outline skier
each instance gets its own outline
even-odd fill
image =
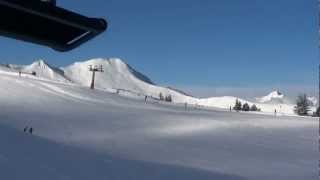
[[[145,96],[145,102],[147,102],[147,96]]]
[[[19,71],[19,77],[21,77],[21,71]]]
[[[277,110],[275,109],[274,111],[274,115],[277,116]]]
[[[29,133],[32,134],[33,133],[33,129],[32,126],[29,130]]]
[[[28,130],[28,126],[27,126],[22,130],[25,132]]]
[[[230,113],[232,111],[232,107],[230,105],[229,109]]]

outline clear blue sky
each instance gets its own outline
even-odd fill
[[[58,5],[90,16],[105,17],[109,22],[109,28],[107,32],[77,49],[66,53],[58,53],[48,48],[7,39],[0,37],[0,44],[1,51],[0,58],[2,63],[11,63],[26,64],[31,63],[34,59],[43,58],[53,65],[64,66],[74,62],[96,57],[119,57],[124,59],[127,63],[148,76],[158,84],[184,87],[192,91],[192,87],[208,89],[222,87],[259,88],[263,87],[280,88],[284,86],[313,87],[317,81],[316,68],[318,61],[317,38],[317,2],[309,0],[236,0],[160,0],[99,0],[81,1],[57,0]]]

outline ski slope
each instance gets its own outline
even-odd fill
[[[22,179],[49,180],[122,179],[144,180],[159,179],[210,180],[214,179],[225,180],[282,180],[286,179],[295,180],[307,179],[312,180],[318,178],[316,169],[318,161],[317,140],[318,119],[293,116],[277,116],[260,114],[231,112],[218,108],[204,108],[190,106],[185,110],[184,105],[167,103],[151,100],[146,103],[143,96],[130,96],[113,93],[102,87],[94,91],[83,85],[76,83],[54,81],[30,76],[20,77],[14,72],[2,70],[0,74],[0,178],[14,180]],[[35,129],[34,136],[21,131],[26,126],[31,126]]]
[[[132,96],[147,96],[158,100],[160,92],[165,97],[170,95],[174,103],[180,104],[184,104],[186,103],[190,105],[212,107],[226,109],[234,106],[236,99],[240,100],[242,103],[247,103],[250,105],[256,104],[259,109],[265,114],[274,114],[275,110],[280,115],[294,115],[294,100],[291,100],[278,91],[274,91],[267,95],[262,97],[255,98],[255,100],[248,100],[241,98],[231,96],[200,98],[194,97],[174,88],[160,86],[153,83],[151,79],[134,69],[119,58],[110,58],[108,59],[98,58],[81,62],[77,62],[62,68],[56,68],[50,65],[43,60],[36,61],[30,65],[14,65],[0,66],[0,74],[16,74],[20,71],[24,72],[22,76],[50,81],[55,81],[65,83],[71,83],[75,85],[86,86],[90,86],[92,73],[88,69],[88,65],[97,66],[102,65],[104,72],[97,72],[95,85],[97,88],[111,92],[115,92],[119,91],[122,94],[126,94]],[[315,97],[308,97],[313,104],[312,111],[315,111],[315,107],[318,105]],[[27,75],[32,72],[36,72],[36,76]]]
[[[95,83],[97,88],[107,89],[111,89],[115,90],[117,89],[130,91],[134,93],[149,96],[156,98],[159,98],[159,94],[161,93],[165,96],[171,95],[176,103],[183,103],[187,102],[191,104],[196,104],[197,99],[183,94],[168,88],[163,87],[155,85],[150,79],[141,73],[135,70],[123,61],[121,59],[115,58],[105,59],[99,58],[81,62],[77,62],[67,67],[63,68],[65,75],[71,79],[74,83],[80,84],[84,86],[88,86],[91,81],[91,74],[93,73],[88,71],[88,65],[98,66],[102,65],[105,71],[101,73],[96,73],[97,78]]]

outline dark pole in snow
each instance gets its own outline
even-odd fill
[[[104,72],[102,65],[99,66],[99,68],[96,64],[95,66],[89,65],[89,71],[92,71],[92,79],[90,87],[92,89],[94,89],[95,85],[95,72]]]
[[[93,71],[91,84],[90,88],[93,89],[94,89],[95,76],[95,72],[97,71]]]

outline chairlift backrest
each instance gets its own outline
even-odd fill
[[[107,26],[107,22],[103,19],[95,18],[89,18],[56,6],[55,0],[0,0],[0,35],[25,41],[47,46],[59,51],[69,51],[81,45],[106,30]]]

